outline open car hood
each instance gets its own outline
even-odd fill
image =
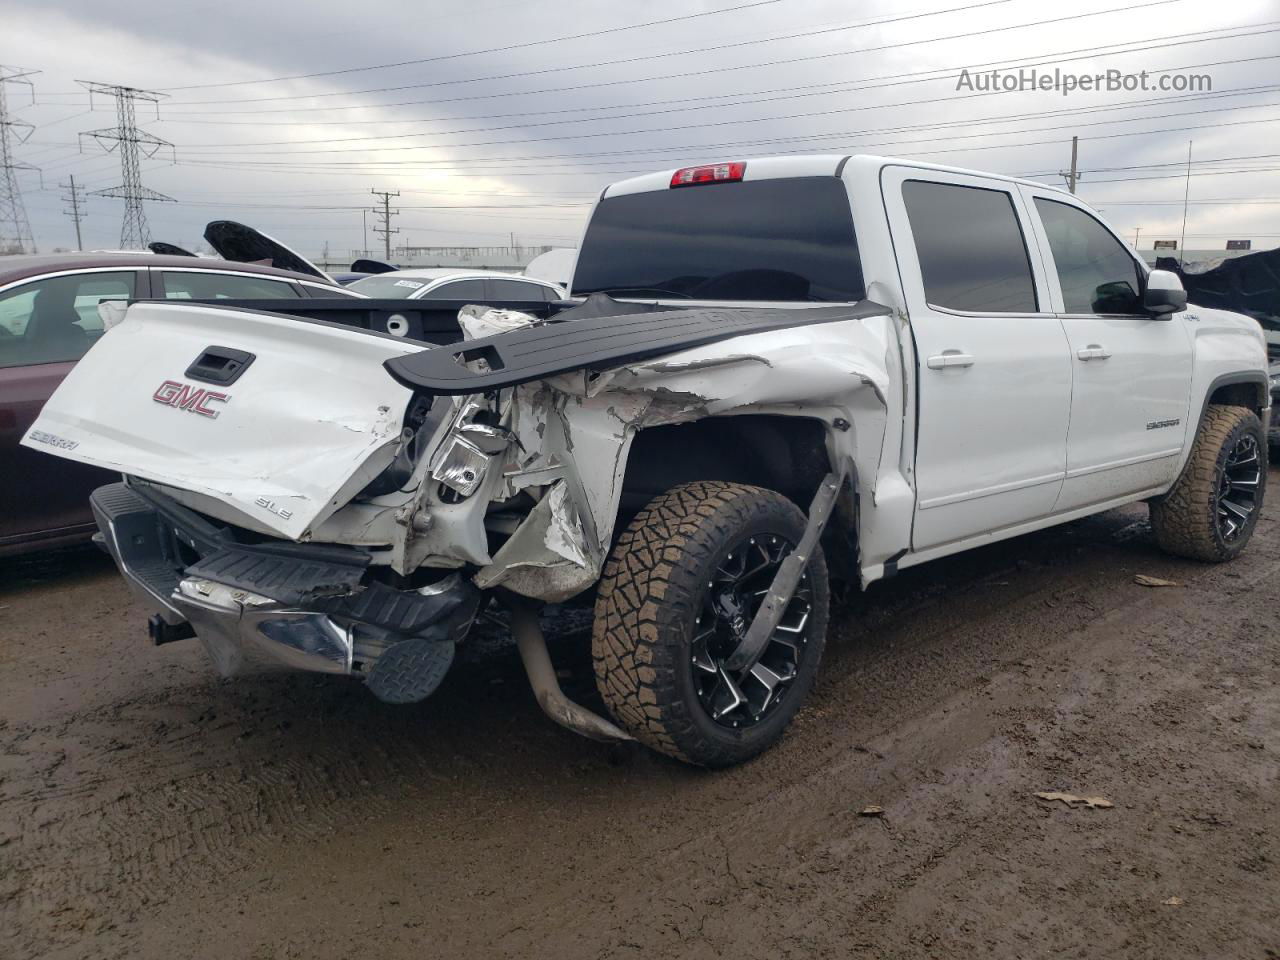
[[[234,262],[264,264],[277,268],[310,275],[326,282],[333,283],[333,279],[308,260],[280,242],[256,229],[234,221],[222,220],[208,223],[203,234],[204,238],[223,259]]]
[[[153,241],[148,244],[148,248],[153,254],[162,255],[193,257],[197,255],[177,245],[161,241]]]

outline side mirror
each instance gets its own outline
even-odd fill
[[[1185,309],[1187,304],[1187,295],[1177,274],[1170,271],[1155,269],[1148,274],[1143,294],[1143,309],[1156,317],[1168,318],[1172,313]]]

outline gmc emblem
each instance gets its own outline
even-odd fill
[[[217,418],[220,411],[209,408],[211,403],[226,403],[231,399],[229,395],[166,379],[154,393],[152,398],[155,402],[212,418]]]

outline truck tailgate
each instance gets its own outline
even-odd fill
[[[59,386],[21,443],[27,447],[196,493],[214,502],[210,511],[224,519],[299,540],[351,498],[393,458],[411,391],[393,381],[381,366],[385,361],[421,350],[421,345],[325,324],[218,306],[153,303],[132,304],[121,323],[104,335]]]

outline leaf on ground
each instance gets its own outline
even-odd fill
[[[1177,896],[1172,896],[1162,901],[1162,905],[1173,906],[1181,906],[1186,902],[1181,898]]]
[[[1073,794],[1061,792],[1046,791],[1034,793],[1036,797],[1049,802],[1060,801],[1073,808],[1081,806],[1091,809],[1099,808],[1106,809],[1115,806],[1112,802],[1105,798],[1098,796],[1078,796]]]
[[[882,816],[884,813],[884,808],[877,805],[868,805],[858,812],[860,816],[875,817]]]
[[[1173,587],[1182,586],[1178,582],[1142,574],[1138,574],[1133,578],[1136,584],[1148,587]]]

